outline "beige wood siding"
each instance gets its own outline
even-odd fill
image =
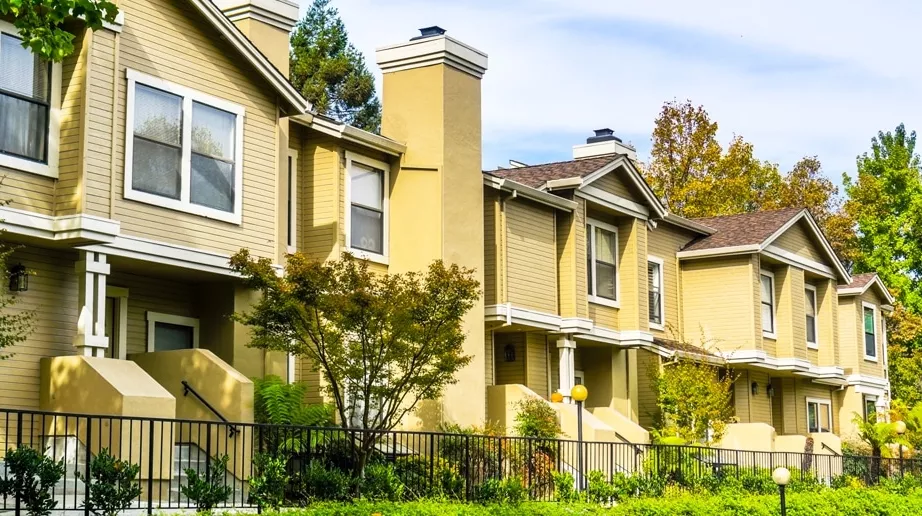
[[[58,181],[54,186],[54,208],[56,216],[76,213],[80,209],[81,195],[83,183],[81,174],[83,129],[85,121],[83,116],[86,87],[85,87],[87,64],[90,43],[87,31],[80,31],[74,41],[75,52],[62,62],[62,104],[60,116],[59,167]]]
[[[19,300],[14,310],[36,310],[35,330],[25,342],[3,350],[3,354],[13,354],[11,358],[0,361],[0,406],[4,407],[35,410],[39,409],[39,360],[45,357],[76,354],[73,342],[77,328],[77,280],[73,269],[78,253],[31,247],[26,247],[16,251],[8,263],[21,263],[34,273],[30,278],[28,291],[15,294]]]
[[[586,224],[586,202],[582,199],[575,199],[577,203],[577,207],[574,213],[576,219],[575,224],[575,231],[576,235],[575,244],[576,248],[575,257],[575,293],[576,317],[587,317],[594,318],[589,314],[588,307],[587,245]]]
[[[494,333],[494,340],[495,343],[494,350],[496,376],[495,380],[497,385],[512,384],[526,384],[526,372],[525,367],[526,363],[525,354],[525,333],[518,332],[516,333]],[[505,361],[505,349],[507,345],[511,345],[515,351],[515,360],[511,362]]]
[[[687,260],[682,262],[682,302],[684,322],[684,338],[689,342],[703,342],[725,351],[735,351],[741,349],[758,349],[754,316],[758,307],[755,296],[758,276],[748,255],[713,259]],[[761,342],[761,322],[759,322],[758,333]]]
[[[497,237],[500,233],[496,227],[499,204],[499,193],[485,188],[484,199],[484,283],[483,288],[485,305],[491,305],[499,303],[497,275],[497,268],[500,261],[498,256],[499,250],[497,243]]]
[[[772,244],[804,258],[830,265],[823,252],[821,252],[815,237],[810,236],[807,231],[806,221],[799,221],[772,242]]]
[[[750,390],[750,422],[755,423],[759,423],[772,424],[772,418],[771,399],[768,395],[768,387],[770,380],[768,373],[763,371],[749,370],[748,375]],[[751,389],[752,381],[758,384],[758,393],[752,396]]]
[[[494,332],[491,330],[485,330],[484,348],[485,366],[485,382],[487,386],[495,385],[494,362],[495,364],[494,348],[494,344],[493,340]]]
[[[653,371],[660,367],[661,360],[659,356],[653,353],[643,350],[638,350],[637,355],[638,411],[639,424],[643,427],[649,429],[655,426],[659,416],[659,409],[657,405],[657,400],[652,377]]]
[[[242,247],[248,247],[256,256],[276,257],[277,99],[271,90],[239,56],[237,51],[214,30],[190,4],[167,0],[127,0],[118,6],[125,14],[126,23],[119,39],[115,123],[114,147],[115,171],[115,218],[121,221],[122,233],[230,254]],[[242,105],[246,109],[243,150],[243,222],[240,226],[210,220],[203,217],[123,199],[125,132],[126,67]],[[111,163],[87,161],[87,206],[107,205],[108,183],[99,184],[98,179],[109,176]],[[105,135],[111,133],[111,120],[103,116],[114,101],[104,88],[93,92],[90,105],[99,111],[89,122],[91,134]]]
[[[665,331],[650,328],[655,335],[671,338],[682,334],[682,330],[679,317],[679,281],[677,252],[691,241],[693,237],[691,233],[685,230],[661,223],[656,229],[647,231],[647,255],[663,260],[663,270],[664,324]]]
[[[311,359],[304,357],[298,357],[296,360],[296,370],[295,377],[296,381],[305,384],[307,387],[304,398],[307,403],[316,404],[325,402],[321,386],[322,384],[322,373],[314,368]]]
[[[310,134],[304,136],[302,151],[299,155],[299,181],[301,193],[298,209],[299,227],[298,238],[301,251],[316,259],[324,260],[337,257],[339,247],[339,234],[343,232],[341,218],[339,214],[340,196],[340,153],[335,141]]]
[[[839,365],[844,368],[846,373],[858,372],[859,361],[863,361],[863,335],[860,312],[858,308],[860,304],[857,296],[838,297],[839,359]]]
[[[585,258],[578,255],[576,214],[559,210],[556,214],[556,222],[557,268],[559,291],[559,312],[562,317],[575,317],[577,313],[578,296],[577,291],[577,261]]]
[[[516,306],[547,313],[557,313],[557,300],[555,227],[555,215],[553,209],[522,199],[506,202],[506,221],[508,233],[506,239],[508,258],[507,266],[508,284],[508,301]]]
[[[877,377],[884,377],[883,356],[885,352],[884,347],[884,340],[883,336],[885,321],[880,305],[885,302],[877,294],[873,287],[860,296],[858,304],[861,323],[858,327],[858,331],[860,342],[860,373],[863,375],[869,375]],[[875,306],[876,330],[875,336],[877,345],[877,362],[864,359],[864,339],[863,310],[861,302],[869,303]]]
[[[548,359],[546,335],[539,332],[528,332],[526,336],[526,386],[542,397],[549,398],[548,371]]]
[[[116,70],[116,40],[119,36],[109,31],[96,31],[92,36],[89,54],[89,75],[87,79],[88,97],[84,113],[86,118],[83,141],[83,206],[85,212],[102,217],[110,218],[112,203],[111,186],[114,154],[113,142],[117,141],[119,132],[124,137],[124,125],[113,126],[113,100]]]
[[[604,175],[591,183],[592,186],[599,188],[605,191],[627,199],[631,200],[635,197],[631,192],[630,187],[621,179],[623,178],[617,176],[617,172],[613,171]]]
[[[806,402],[807,398],[815,398],[832,402],[832,397],[833,388],[826,386],[811,383],[809,380],[796,380],[796,416],[797,420],[796,433],[803,434],[808,434],[807,417],[807,409]],[[785,407],[786,412],[790,410],[790,407]],[[834,405],[831,412],[835,413]],[[833,419],[832,424],[836,423]]]

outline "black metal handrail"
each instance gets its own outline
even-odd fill
[[[624,443],[632,446],[637,454],[643,454],[643,449],[635,443],[633,443],[625,437],[616,431],[614,435]]]
[[[235,425],[231,424],[229,420],[224,417],[221,413],[199,394],[185,379],[180,382],[183,386],[183,395],[184,397],[191,393],[207,408],[223,422],[228,424],[229,435],[232,439],[239,431]]]
[[[821,447],[829,451],[835,456],[841,456],[841,454],[829,446],[825,443],[821,443]]]

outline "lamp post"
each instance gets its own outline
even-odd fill
[[[783,467],[778,467],[773,471],[772,476],[773,481],[779,486],[781,511],[781,516],[786,516],[786,508],[785,491],[786,485],[790,482],[791,474],[787,468]]]
[[[586,387],[582,385],[575,385],[571,390],[571,399],[575,401],[577,406],[577,425],[578,457],[579,485],[580,491],[585,490],[585,473],[583,470],[583,445],[582,410],[583,403],[586,399],[588,395]]]
[[[901,479],[904,475],[904,469],[903,450],[902,437],[906,430],[906,425],[904,421],[900,420],[895,422],[895,430],[899,437],[899,453],[900,465]]]

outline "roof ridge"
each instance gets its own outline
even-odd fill
[[[482,171],[488,173],[499,171],[503,171],[507,172],[552,165],[557,165],[575,162],[583,162],[600,159],[606,157],[612,157],[611,162],[618,157],[624,156],[623,154],[613,153],[584,158],[564,160],[517,167],[501,168],[503,167]]]
[[[796,212],[798,213],[806,209],[806,207],[786,207],[782,208],[779,208],[767,210],[760,210],[748,212],[744,212],[733,214],[709,216],[710,217],[698,217],[692,218],[689,220],[697,221],[721,219],[726,219],[735,217],[756,216],[774,213],[778,213],[787,211]]]

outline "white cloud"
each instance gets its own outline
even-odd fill
[[[595,1],[465,2],[334,0],[356,46],[363,51],[374,69],[374,48],[409,39],[420,26],[441,25],[453,36],[488,53],[490,61],[483,85],[484,156],[495,157],[532,146],[536,141],[547,142],[547,134],[588,134],[594,127],[609,126],[621,134],[650,135],[654,119],[665,100],[689,98],[703,105],[720,125],[722,140],[737,132],[755,144],[758,157],[789,166],[802,156],[818,154],[830,177],[854,169],[854,157],[868,148],[871,136],[904,120],[911,129],[922,116],[922,108],[913,94],[922,87],[922,70],[913,62],[915,29],[922,17],[922,4],[891,2],[885,9],[875,3],[811,1],[737,2],[715,1]],[[551,142],[563,158],[577,140]],[[650,146],[647,140],[634,142],[642,152]],[[528,156],[507,156],[527,160]]]

